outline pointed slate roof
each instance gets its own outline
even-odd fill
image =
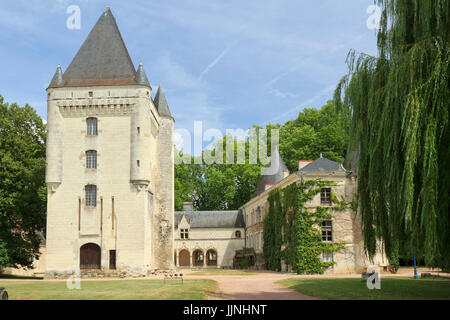
[[[62,70],[60,65],[58,65],[57,69],[53,77],[49,86],[50,87],[60,87],[64,85]]]
[[[107,7],[98,20],[67,69],[63,76],[64,82],[64,86],[92,86],[115,85],[150,84],[144,83],[138,83],[136,80],[136,72],[111,10]],[[138,79],[142,79],[141,75]]]
[[[323,157],[318,158],[318,159],[302,168],[299,172],[308,173],[338,173],[340,172],[345,173],[347,172],[341,163],[336,162]]]
[[[145,72],[143,68],[143,64],[141,63],[140,62],[138,69],[136,73],[135,81],[139,84],[147,85],[147,86],[151,87],[149,83],[148,79]]]
[[[157,92],[153,101],[157,109],[160,116],[164,116],[168,117],[173,118],[170,111],[169,107],[162,89],[161,85],[159,85]]]
[[[263,175],[259,183],[257,188],[252,197],[255,197],[262,193],[266,190],[266,185],[272,185],[276,184],[281,181],[284,177],[284,170],[288,170],[285,164],[280,155],[279,151],[278,146],[272,154],[270,162],[268,166],[264,170]]]

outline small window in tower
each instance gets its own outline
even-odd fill
[[[92,98],[93,96],[93,92],[91,91],[89,91],[89,97]]]
[[[137,134],[140,135],[140,127],[137,127]]]
[[[97,151],[93,150],[88,150],[90,151],[86,151],[86,168],[94,169],[97,168]]]
[[[97,124],[97,118],[87,118],[87,135],[90,136],[96,136],[98,135]]]
[[[140,160],[137,160],[137,167],[140,167]]]
[[[95,207],[96,205],[96,200],[97,190],[95,185],[88,185],[86,186],[85,187],[85,202],[87,207]]]

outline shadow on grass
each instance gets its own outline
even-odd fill
[[[0,279],[13,279],[22,280],[20,279],[27,280],[43,280],[43,277],[25,276],[16,275],[6,274],[0,274]]]

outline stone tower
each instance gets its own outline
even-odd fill
[[[174,121],[161,87],[152,101],[151,88],[142,64],[135,69],[111,11],[108,7],[101,16],[65,72],[59,66],[47,90],[48,100],[47,124],[48,128],[46,181],[48,188],[47,221],[47,251],[46,262],[48,275],[69,272],[74,269],[117,269],[142,274],[154,269],[168,269],[173,267],[174,165],[173,140]]]

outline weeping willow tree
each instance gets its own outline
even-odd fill
[[[358,177],[358,202],[361,214],[366,253],[371,257],[375,254],[377,239],[382,240],[387,255],[392,264],[398,264],[399,252],[411,258],[414,254],[429,266],[450,269],[450,216],[449,211],[450,177],[449,124],[449,37],[450,33],[449,16],[450,0],[376,0],[376,4],[381,7],[382,13],[378,35],[378,56],[374,57],[350,51],[347,60],[349,72],[340,82],[335,91],[335,100],[341,109],[351,113],[352,117],[350,150],[359,152],[357,165]]]

